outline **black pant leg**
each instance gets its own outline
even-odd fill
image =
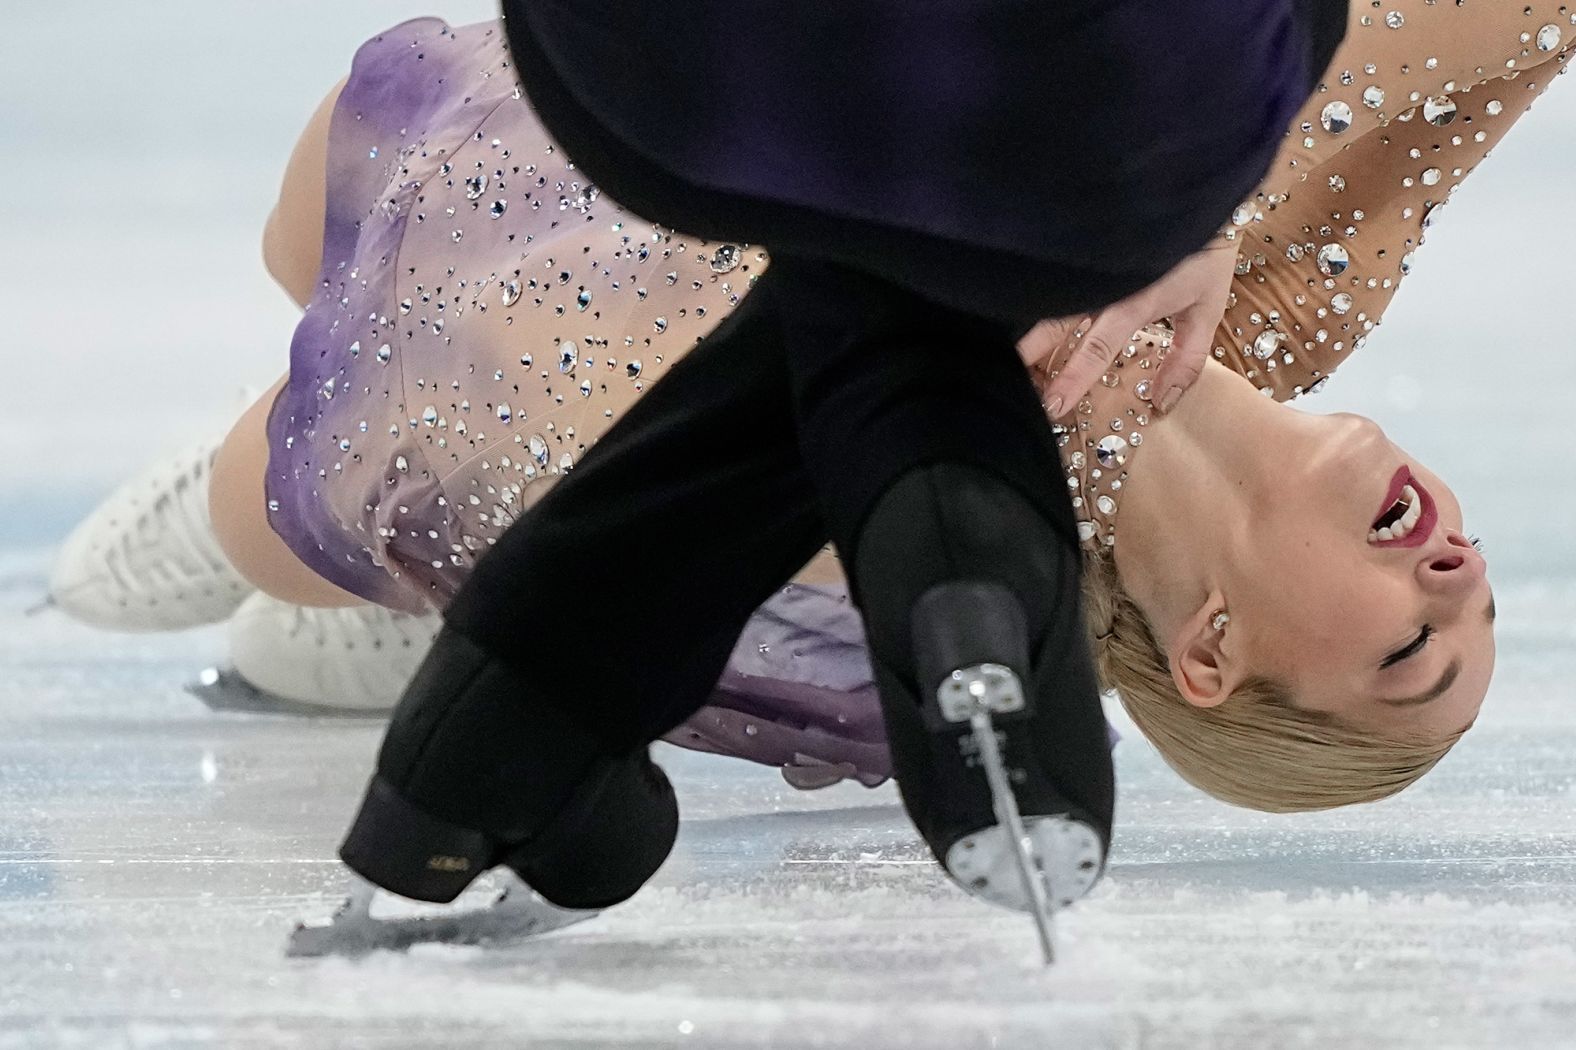
[[[444,615],[449,624],[518,668],[540,692],[521,703],[557,703],[615,751],[647,743],[679,724],[706,701],[748,616],[823,545],[827,537],[813,486],[801,468],[774,290],[775,274],[768,272],[730,317],[636,402],[555,489],[511,526],[476,567]]]
[[[1066,502],[1044,420],[1010,341],[1000,329],[937,309],[889,282],[836,276],[797,279],[791,267],[768,272],[738,311],[648,392],[557,487],[516,522],[477,565],[445,615],[454,638],[442,635],[390,722],[374,787],[397,801],[370,799],[342,855],[375,881],[446,899],[465,879],[446,880],[440,891],[377,867],[389,827],[417,811],[486,866],[500,855],[559,904],[609,903],[635,891],[667,854],[677,816],[671,792],[643,748],[705,703],[748,616],[824,543],[833,517],[840,541],[853,545],[860,503],[879,498],[896,479],[923,462],[960,460],[1012,479],[1033,506]],[[904,520],[884,537],[900,546],[897,573],[879,573],[867,596],[880,601],[871,644],[908,659],[908,597],[948,573],[954,547],[972,542]],[[1076,598],[1056,599],[1053,574],[1033,566],[1071,547],[1044,510],[1027,510],[1028,521],[996,528],[991,567],[1029,593],[1028,600],[1077,620]],[[630,818],[644,831],[639,852],[609,844]],[[904,784],[917,818],[928,828],[935,805]],[[925,781],[924,765],[909,761],[899,780]],[[589,883],[585,863],[600,847],[599,882]],[[906,739],[905,749],[918,755],[929,744]]]
[[[936,685],[937,637],[961,637],[976,629],[950,593],[927,613],[932,626],[945,616],[964,617],[926,640],[916,611],[944,585],[1005,589],[1017,610],[963,646],[974,660],[1013,665],[1033,702],[1033,713],[1005,731],[1005,754],[1026,814],[1070,813],[1108,842],[1114,806],[1114,774],[1080,602],[1081,566],[1074,515],[1052,428],[1017,353],[1009,326],[931,305],[910,295],[822,267],[778,269],[781,295],[799,308],[785,317],[805,470],[816,480],[832,539],[839,545],[865,629],[880,692],[893,769],[908,812],[939,859],[962,838],[992,822],[993,804],[984,778],[971,769],[973,738],[965,728],[939,732],[920,715]],[[1014,653],[1001,626],[1021,616],[1023,651]],[[863,332],[852,322],[854,313],[863,315]]]
[[[706,699],[747,617],[830,537],[848,554],[870,504],[904,473],[927,462],[958,462],[978,466],[1012,483],[1072,545],[1077,537],[1050,426],[1013,346],[1011,325],[940,307],[892,283],[819,261],[778,260],[732,316],[634,405],[558,486],[509,529],[477,566],[444,615],[451,625],[521,669],[550,696],[573,696],[580,719],[619,748],[650,741],[680,723]]]
[[[806,469],[816,481],[830,536],[848,558],[870,504],[916,465],[940,462],[968,464],[989,471],[1013,485],[1075,546],[1076,526],[1061,471],[1056,437],[1014,345],[1025,325],[962,312],[931,302],[889,281],[822,261],[776,258],[772,267],[784,313],[799,443]]]

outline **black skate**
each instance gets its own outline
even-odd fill
[[[538,695],[530,680],[456,631],[443,628],[394,712],[373,779],[339,854],[363,883],[331,924],[297,929],[289,949],[292,955],[351,954],[427,941],[471,944],[518,940],[583,920],[633,895],[665,860],[677,835],[678,813],[671,786],[643,747],[621,754]],[[491,906],[427,917],[380,919],[370,914],[374,886],[406,899],[439,904],[454,902],[480,875],[497,868],[508,888]]]
[[[950,876],[973,896],[1033,915],[1048,964],[1054,959],[1052,914],[1088,893],[1103,871],[1114,806],[1114,780],[1106,728],[1080,614],[1078,552],[1021,495],[991,475],[961,466],[940,465],[913,471],[884,494],[862,530],[854,564],[900,788],[914,823]]]

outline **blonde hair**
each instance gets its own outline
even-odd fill
[[[1296,707],[1284,685],[1262,678],[1249,679],[1217,707],[1202,708],[1184,701],[1172,679],[1167,654],[1156,638],[1145,614],[1120,583],[1113,558],[1100,554],[1085,554],[1082,593],[1101,687],[1115,691],[1132,720],[1178,774],[1196,787],[1227,803],[1268,812],[1311,811],[1379,800],[1396,794],[1434,767],[1463,734],[1444,739],[1381,739],[1328,715]]]

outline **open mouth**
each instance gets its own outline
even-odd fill
[[[1367,539],[1370,544],[1388,547],[1415,547],[1426,541],[1431,534],[1438,517],[1434,502],[1425,489],[1412,476],[1407,466],[1402,466],[1394,476],[1379,515],[1371,525]]]

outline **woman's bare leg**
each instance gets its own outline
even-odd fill
[[[312,296],[321,261],[323,228],[326,206],[326,176],[327,142],[331,115],[346,81],[341,80],[329,92],[308,121],[287,163],[277,203],[266,221],[262,244],[265,267],[282,287],[303,309]]]
[[[290,550],[268,523],[264,485],[269,455],[266,424],[275,397],[288,379],[287,372],[238,419],[216,456],[210,485],[210,510],[213,527],[229,560],[246,579],[272,597],[300,605],[337,607],[364,603],[364,599],[338,588],[314,572]],[[302,307],[310,300],[320,263],[325,205],[325,169],[328,127],[333,108],[344,81],[332,89],[308,122],[288,163],[278,201],[265,226],[263,251],[266,268],[275,279]]]
[[[275,396],[289,377],[282,377],[240,417],[221,447],[214,461],[209,493],[211,521],[220,544],[232,566],[255,587],[278,599],[299,605],[333,607],[361,604],[366,600],[337,587],[315,573],[289,549],[267,521],[264,481],[269,453],[265,424]]]

